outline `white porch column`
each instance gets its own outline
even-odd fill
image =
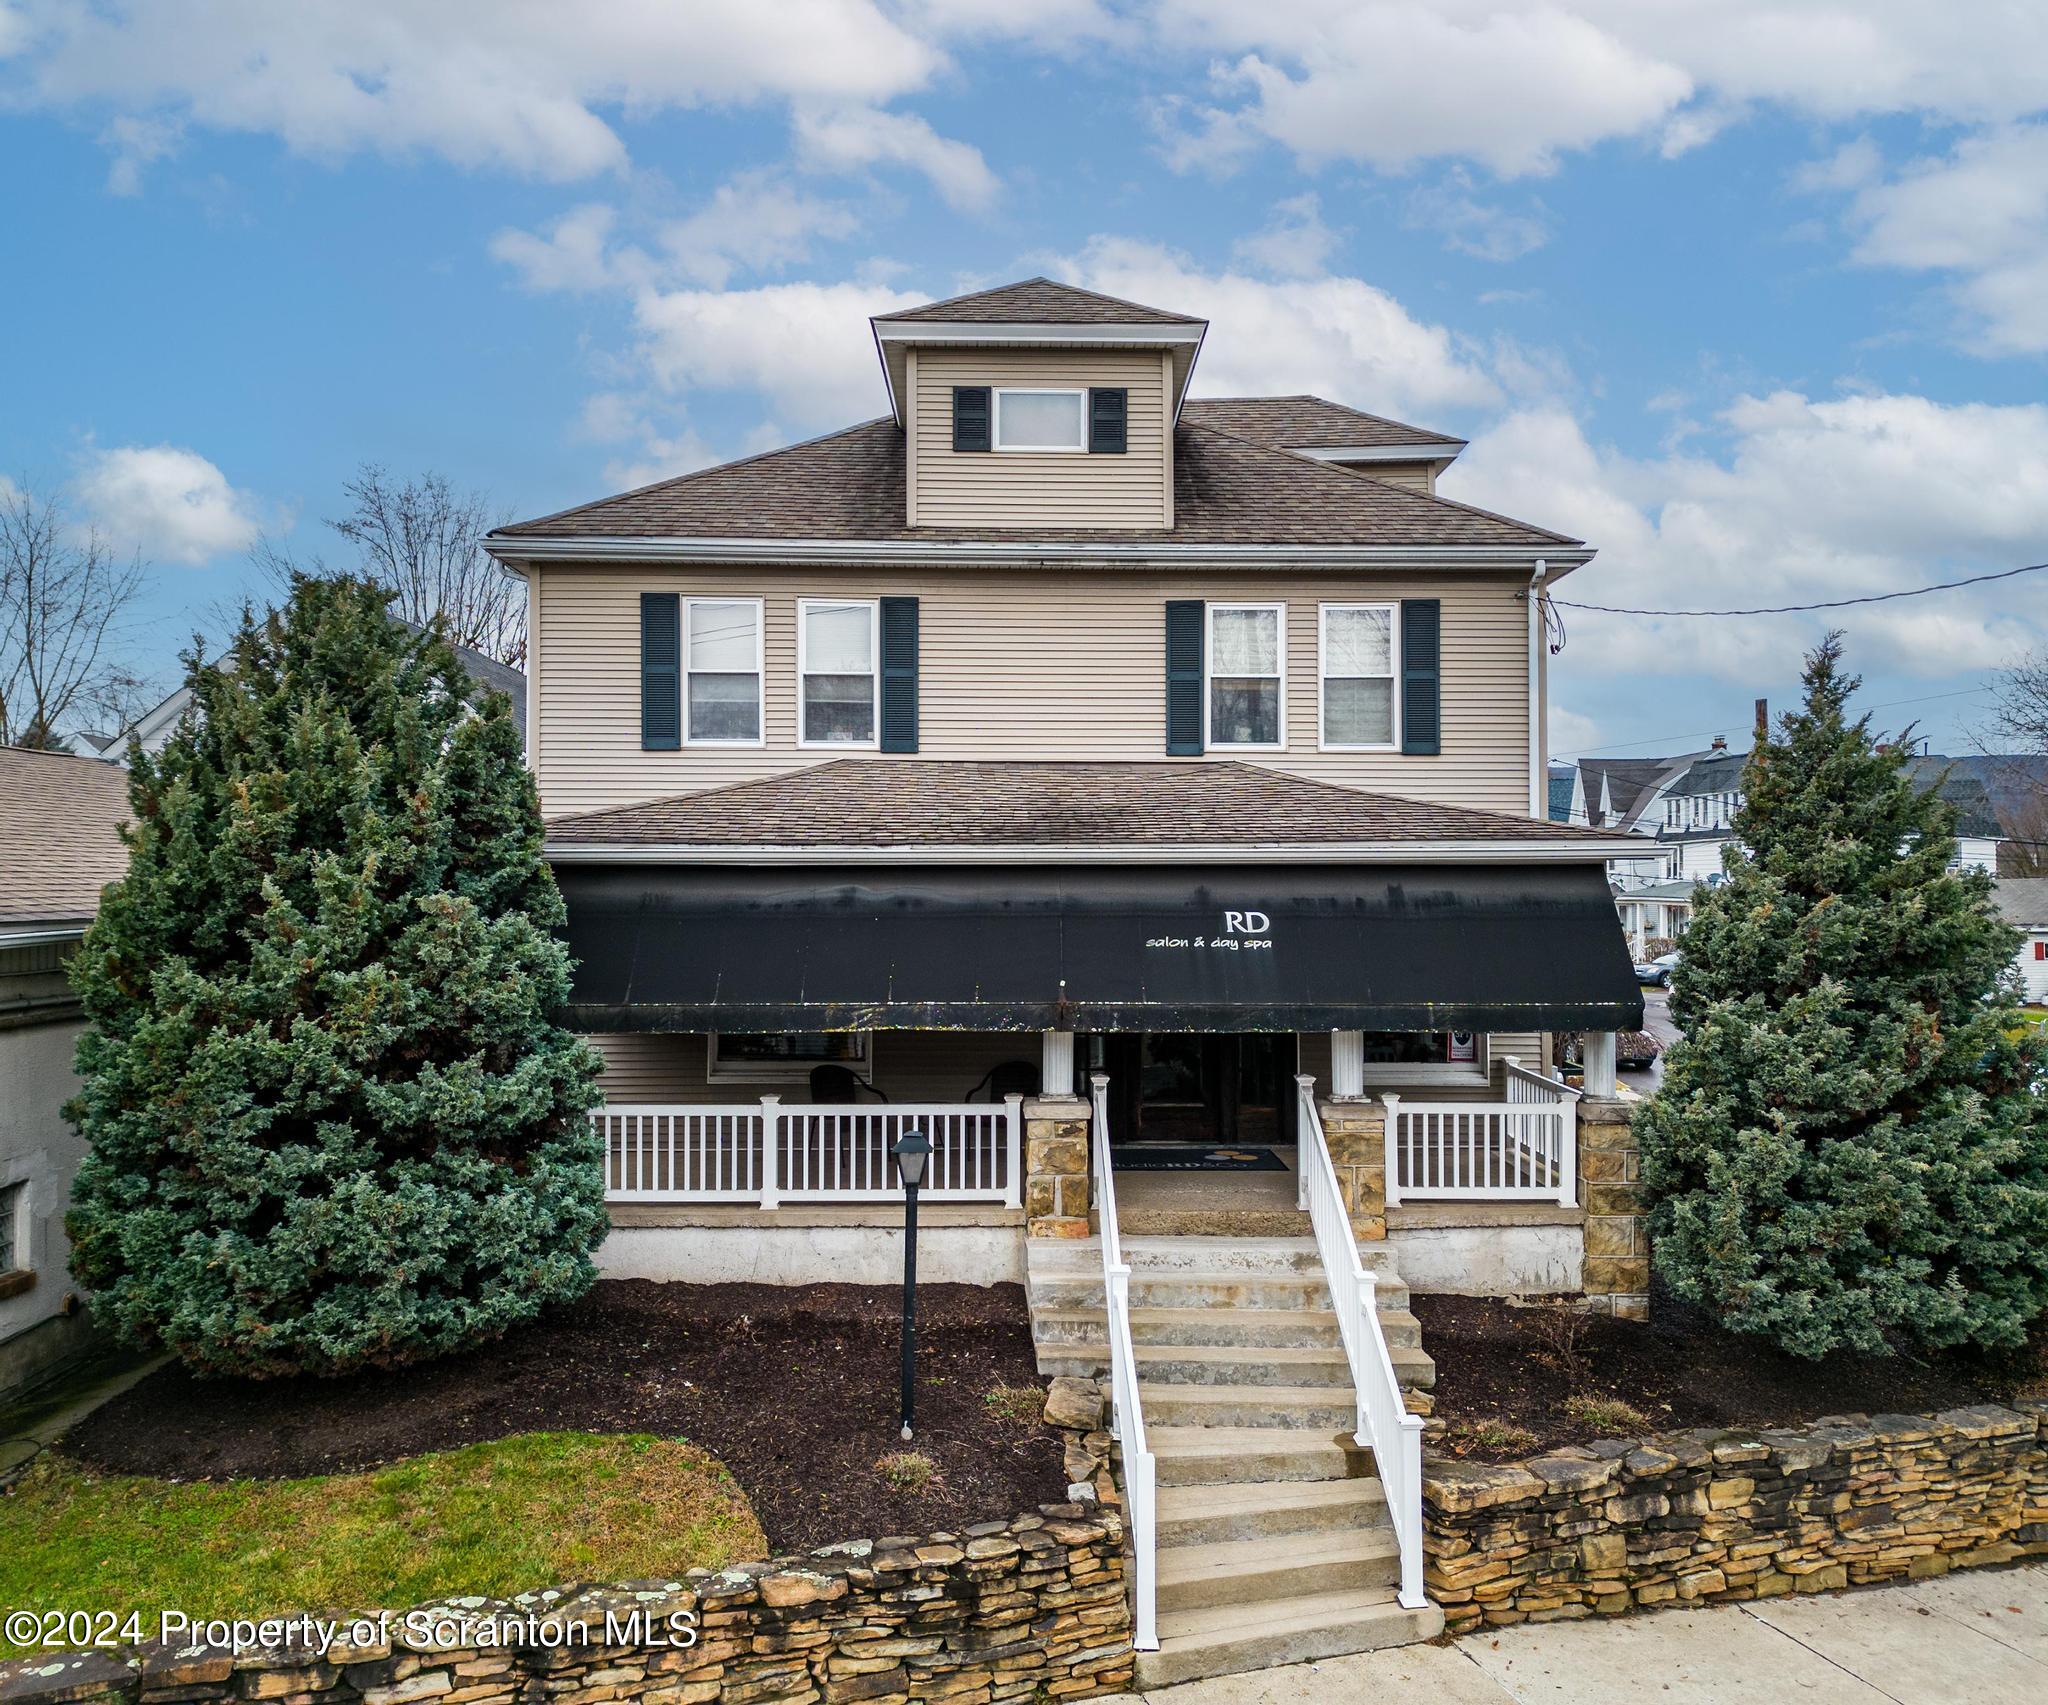
[[[1041,1077],[1041,1095],[1071,1097],[1075,1092],[1074,1067],[1074,1034],[1070,1031],[1048,1029],[1042,1032]]]
[[[1613,1097],[1616,1091],[1617,1035],[1613,1032],[1586,1032],[1583,1041],[1584,1092],[1590,1096]]]
[[[1334,1100],[1358,1100],[1364,1098],[1363,1066],[1363,1032],[1355,1030],[1332,1030],[1331,1035],[1331,1091]]]

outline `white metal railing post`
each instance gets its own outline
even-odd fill
[[[1304,1104],[1313,1104],[1315,1081],[1313,1074],[1296,1074],[1297,1094],[1296,1122],[1297,1126],[1296,1149],[1297,1209],[1304,1212],[1308,1209],[1310,1185],[1308,1168],[1303,1163],[1303,1145],[1306,1139],[1303,1129],[1304,1116],[1301,1110]]]
[[[1006,1108],[1006,1165],[1004,1205],[1012,1209],[1021,1208],[1022,1199],[1023,1145],[1022,1094],[1010,1093],[1004,1097]]]
[[[761,1160],[760,1205],[763,1209],[775,1209],[780,1207],[780,1172],[779,1165],[782,1118],[779,1094],[764,1094],[761,1098]]]
[[[1129,1320],[1129,1266],[1122,1261],[1108,1125],[1108,1076],[1095,1072],[1090,1075],[1091,1126],[1090,1143],[1098,1208],[1104,1281],[1104,1304],[1113,1416],[1123,1467],[1133,1566],[1133,1646],[1139,1650],[1157,1650],[1155,1463],[1147,1441]]]
[[[1382,1093],[1381,1099],[1385,1109],[1384,1140],[1384,1201],[1388,1208],[1402,1205],[1402,1188],[1400,1172],[1401,1144],[1401,1121],[1400,1098],[1396,1093]]]
[[[1577,1177],[1576,1173],[1577,1145],[1576,1098],[1564,1098],[1558,1110],[1559,1136],[1559,1160],[1558,1203],[1569,1208],[1577,1205]]]

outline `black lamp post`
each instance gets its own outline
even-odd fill
[[[901,1438],[908,1442],[913,1436],[913,1404],[917,1203],[932,1145],[923,1131],[915,1128],[905,1131],[891,1149],[905,1188],[904,1296],[903,1300],[901,1350]]]

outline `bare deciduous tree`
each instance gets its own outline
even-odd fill
[[[2039,761],[2030,764],[2010,763],[1998,777],[2008,838],[2000,848],[2000,874],[2012,876],[2048,875],[2048,784],[2041,773],[2048,762],[2048,653],[2035,653],[2016,660],[1997,679],[1989,727],[1976,741],[1985,753],[2024,754]]]
[[[448,640],[512,666],[523,666],[527,650],[524,591],[482,550],[480,541],[495,523],[482,493],[456,491],[444,476],[430,471],[395,485],[382,466],[366,462],[344,489],[354,506],[350,514],[326,523],[361,552],[359,570],[391,588],[393,614],[423,626],[439,615]]]
[[[148,695],[148,684],[135,674],[120,650],[122,625],[141,588],[145,572],[139,558],[122,565],[95,532],[74,533],[60,504],[23,485],[0,479],[0,744],[53,748],[87,721],[114,731],[126,726]]]

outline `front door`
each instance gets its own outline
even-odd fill
[[[1122,1140],[1203,1145],[1291,1140],[1292,1036],[1276,1034],[1212,1035],[1180,1033],[1145,1033],[1104,1037],[1104,1058],[1118,1106],[1112,1137]]]

